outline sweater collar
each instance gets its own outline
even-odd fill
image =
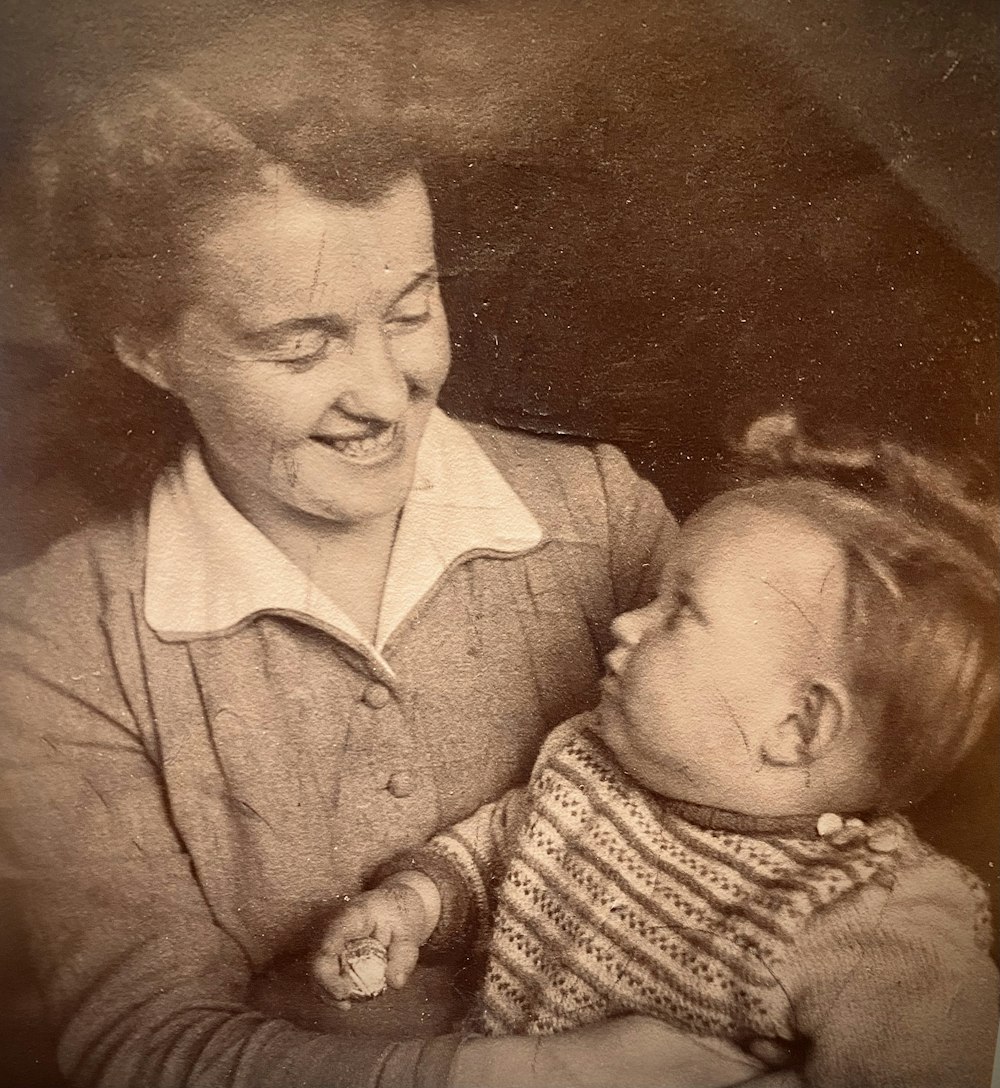
[[[663,810],[705,830],[728,832],[759,838],[816,839],[820,837],[817,828],[818,814],[803,814],[776,816],[748,814],[695,803],[660,797],[656,801]]]
[[[214,484],[196,447],[191,447],[157,482],[151,499],[143,608],[148,625],[165,641],[181,641],[223,634],[262,612],[290,614],[325,629],[386,667],[380,653],[394,631],[453,563],[479,553],[511,558],[533,549],[544,540],[540,525],[463,425],[435,409],[428,422],[417,457],[414,484],[403,511],[391,555],[375,641],[370,645],[347,615],[316,586],[301,569],[231,505]]]

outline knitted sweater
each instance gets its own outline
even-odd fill
[[[806,1082],[825,1088],[987,1085],[996,1030],[997,977],[988,953],[989,921],[985,897],[972,874],[924,846],[901,817],[879,819],[873,834],[839,847],[818,834],[815,819],[758,819],[663,800],[639,787],[618,768],[610,752],[584,726],[586,717],[557,729],[545,746],[528,787],[484,808],[407,860],[434,878],[442,892],[443,914],[434,940],[440,945],[472,928],[488,941],[480,1027],[488,1033],[551,1033],[629,1012],[655,1016],[693,1032],[743,1043],[755,1037],[773,1037],[805,1052]]]

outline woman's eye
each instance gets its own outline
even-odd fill
[[[404,312],[391,315],[386,323],[390,329],[403,331],[422,326],[427,323],[431,316],[429,306],[418,311]]]
[[[267,350],[264,356],[266,361],[292,366],[304,366],[313,363],[327,346],[328,338],[323,332],[309,332],[299,334]]]
[[[428,323],[433,314],[433,302],[437,292],[436,283],[431,280],[425,280],[397,301],[395,305],[386,316],[384,322],[388,331],[404,333],[420,327]]]

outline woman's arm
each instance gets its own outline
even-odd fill
[[[250,1011],[243,1001],[251,971],[234,942],[214,924],[190,870],[190,861],[174,840],[154,769],[136,739],[117,721],[61,691],[56,702],[41,676],[21,673],[7,690],[14,700],[59,711],[63,727],[28,731],[15,714],[4,744],[4,775],[21,795],[6,794],[7,846],[27,900],[47,991],[61,1023],[60,1063],[71,1083],[106,1088],[359,1088],[491,1088],[618,1088],[622,1083],[660,1088],[712,1088],[742,1082],[754,1070],[743,1055],[706,1051],[657,1022],[628,1018],[546,1040],[443,1038],[403,1041],[317,1034]]]
[[[58,1063],[71,1084],[110,1088],[339,1088],[368,1084],[391,1062],[395,1086],[417,1084],[418,1069],[446,1071],[459,1039],[404,1041],[391,1038],[345,1038],[303,1030],[252,1010],[246,998],[254,967],[241,944],[217,922],[201,889],[200,876],[175,829],[153,739],[141,733],[101,627],[99,590],[88,582],[87,563],[75,561],[36,579],[4,579],[0,593],[0,845],[5,883],[24,912],[45,1001],[59,1034]]]
[[[138,726],[100,627],[98,596],[59,613],[48,583],[20,592],[0,592],[0,688],[4,723],[0,735],[0,817],[4,874],[23,906],[47,1003],[60,1034],[59,1065],[72,1085],[104,1088],[443,1088],[455,1055],[474,1070],[483,1056],[483,1041],[449,1036],[426,1040],[341,1036],[304,1030],[253,1010],[246,1000],[254,967],[241,946],[214,918],[193,861],[176,832],[155,748]],[[596,1045],[592,1032],[563,1036],[540,1051],[552,1055],[543,1081],[529,1082],[531,1088],[573,1088],[608,1085],[594,1054],[616,1054],[616,1070],[639,1082],[647,1063],[628,1020],[606,1027]],[[490,1074],[511,1088],[524,1068],[525,1039],[488,1040]],[[709,1055],[712,1070],[723,1069],[721,1085],[745,1078],[732,1073],[733,1061]],[[671,1059],[657,1034],[656,1057]]]
[[[998,973],[977,930],[978,896],[963,880],[955,863],[939,858],[900,874],[892,890],[873,886],[818,919],[798,955],[786,986],[792,998],[797,1024],[810,1043],[801,1078],[811,1088],[842,1084],[864,1085],[868,1088],[939,1088],[981,1088],[990,1081],[997,1035],[998,1007]]]
[[[657,488],[637,475],[621,452],[611,445],[598,445],[594,452],[606,499],[608,521],[609,567],[617,614],[647,603],[655,595],[664,563],[675,541],[678,529],[676,520],[667,509]]]

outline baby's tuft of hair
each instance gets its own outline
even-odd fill
[[[882,787],[877,806],[886,810],[914,803],[938,786],[982,735],[998,707],[1000,640],[1000,511],[994,496],[984,497],[982,481],[974,488],[974,467],[925,456],[892,441],[848,440],[825,444],[806,435],[794,413],[784,412],[756,419],[737,448],[739,468],[734,482],[757,501],[792,510],[809,518],[841,547],[849,568],[846,631],[849,645],[853,710],[878,770]]]

